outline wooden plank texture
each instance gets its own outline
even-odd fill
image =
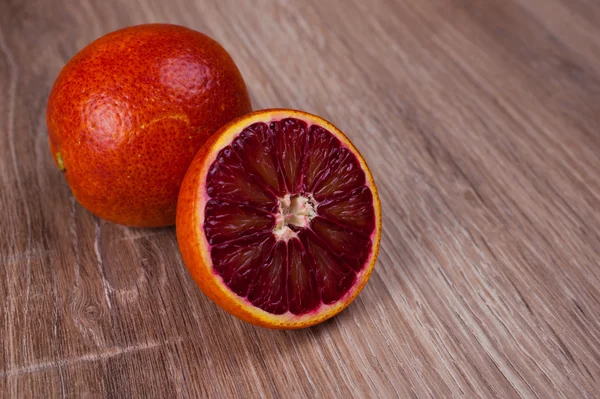
[[[0,265],[0,397],[282,397],[438,397],[561,398],[600,397],[600,3],[594,0],[377,0],[135,1],[1,0],[0,5]],[[287,333],[256,328],[230,317],[203,296],[185,270],[178,251],[174,229],[131,229],[99,220],[76,203],[48,151],[45,109],[48,92],[62,65],[88,42],[116,28],[147,22],[171,22],[197,29],[220,41],[237,62],[248,85],[255,108],[291,107],[313,112],[333,121],[350,136],[370,165],[381,193],[384,223],[380,257],[371,280],[359,298],[339,316],[314,328]]]

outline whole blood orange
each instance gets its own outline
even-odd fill
[[[333,125],[319,117],[299,111],[279,109],[259,111],[234,120],[219,130],[198,153],[184,178],[178,202],[176,230],[179,244],[187,268],[203,292],[226,311],[250,323],[271,328],[299,328],[313,325],[339,313],[358,295],[372,272],[378,252],[381,229],[380,203],[373,178],[363,158],[345,135]]]
[[[47,120],[51,151],[57,166],[62,170],[76,199],[94,214],[110,221],[133,226],[161,226],[174,224],[178,192],[185,173],[196,153],[212,133],[231,120],[251,111],[251,105],[242,76],[228,53],[215,41],[200,33],[184,27],[165,24],[150,24],[126,28],[106,35],[88,45],[69,61],[58,76],[48,99]]]

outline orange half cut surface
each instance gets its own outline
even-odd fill
[[[304,112],[284,109],[274,109],[255,112],[234,120],[215,133],[198,153],[187,172],[179,195],[176,226],[178,242],[187,268],[202,291],[218,305],[233,315],[253,324],[270,328],[303,328],[319,323],[337,314],[350,304],[367,282],[376,261],[381,233],[381,207],[373,177],[360,153],[342,132],[324,119]]]

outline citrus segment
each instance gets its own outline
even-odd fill
[[[332,155],[329,166],[321,175],[319,179],[315,183],[312,190],[314,198],[319,201],[331,198],[335,196],[344,195],[365,183],[365,179],[363,171],[359,167],[356,157],[345,148],[341,148]]]
[[[339,256],[349,265],[358,272],[363,267],[371,249],[371,241],[369,237],[357,232],[331,222],[321,217],[317,217],[311,223],[310,228],[322,242],[326,244],[331,251]]]
[[[308,149],[305,164],[302,166],[304,171],[303,190],[306,192],[312,192],[315,185],[321,177],[331,171],[331,165],[335,159],[339,150],[339,141],[333,136],[322,128],[316,126],[312,126],[309,134]]]
[[[275,243],[275,238],[270,234],[257,236],[235,242],[218,245],[212,248],[212,252],[213,266],[215,270],[223,279],[226,284],[239,296],[244,297],[248,295],[251,285],[255,280],[263,261],[272,247]]]
[[[232,201],[245,204],[258,206],[267,210],[275,210],[277,205],[277,197],[273,194],[254,182],[247,175],[237,156],[231,147],[228,147],[221,151],[217,160],[211,167],[209,171],[209,178],[207,188],[207,194],[212,198]]]
[[[306,152],[307,134],[308,128],[306,123],[297,119],[288,118],[277,122],[271,122],[271,129],[275,132],[276,144],[276,152],[279,158],[279,162],[288,192],[299,192],[301,188],[301,183],[303,159]]]
[[[288,243],[288,297],[289,311],[293,314],[304,314],[314,309],[319,305],[320,297],[316,280],[316,271],[314,265],[308,255],[298,238],[292,238]]]
[[[354,282],[356,273],[345,262],[330,251],[328,247],[327,243],[317,237],[314,232],[307,230],[300,233],[301,239],[309,256],[312,257],[312,262],[308,264],[315,268],[317,283],[319,287],[320,297],[321,301],[325,304],[330,304],[340,299],[350,288]]]
[[[185,262],[199,286],[217,303],[238,317],[258,325],[276,328],[293,328],[309,326],[331,317],[347,306],[362,289],[372,270],[377,255],[381,225],[379,202],[371,174],[358,152],[346,137],[331,124],[313,115],[291,110],[265,110],[243,117],[222,128],[199,153],[187,173],[180,195],[177,216],[177,235]]]
[[[272,192],[279,196],[284,194],[281,182],[281,174],[279,170],[274,152],[273,132],[263,123],[259,123],[248,127],[233,141],[232,146],[239,155],[241,160],[240,164],[249,176],[253,176],[261,182]]]
[[[375,216],[372,210],[373,206],[372,195],[369,189],[363,186],[351,192],[348,196],[338,197],[324,201],[319,204],[319,215],[325,218],[347,227],[361,231],[373,231],[375,224]]]
[[[247,298],[253,305],[273,314],[283,314],[288,310],[287,295],[287,282],[288,278],[287,255],[287,244],[283,241],[278,241],[272,249],[258,271],[258,275],[254,283],[251,288]]]
[[[275,216],[257,208],[245,205],[231,203],[224,201],[211,199],[206,206],[206,217],[204,226],[208,240],[210,244],[216,244],[237,239],[257,233],[265,233],[273,229],[275,225]]]

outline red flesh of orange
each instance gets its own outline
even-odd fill
[[[202,290],[225,310],[251,323],[272,328],[298,328],[315,324],[335,315],[349,304],[364,286],[371,272],[377,256],[381,226],[379,199],[372,177],[363,159],[347,137],[327,121],[313,115],[291,110],[264,110],[241,118],[222,128],[200,151],[186,175],[180,195],[177,217],[178,239],[186,265]]]

